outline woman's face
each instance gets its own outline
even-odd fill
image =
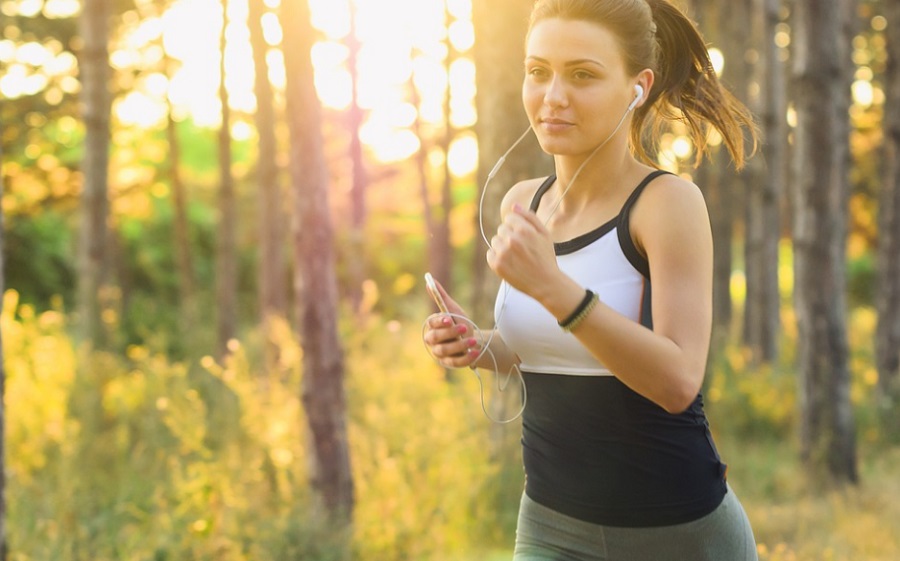
[[[613,34],[601,25],[585,21],[553,18],[539,21],[532,29],[526,43],[525,76],[523,87],[523,103],[530,122],[544,151],[554,155],[585,155],[591,152],[611,135],[634,98],[635,79],[628,76],[618,42]]]

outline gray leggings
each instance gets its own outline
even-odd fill
[[[523,493],[519,513],[515,553],[512,561],[758,561],[756,545],[749,521],[738,499],[729,488],[723,501],[713,512],[694,521],[670,526],[643,528],[629,528],[605,526],[585,522],[559,513],[533,501]]]

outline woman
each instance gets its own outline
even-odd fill
[[[425,342],[440,363],[452,367],[521,368],[527,391],[522,440],[526,482],[520,508],[514,561],[558,560],[741,561],[758,558],[748,518],[725,479],[726,470],[713,443],[699,393],[708,353],[712,311],[712,242],[707,210],[699,189],[687,180],[655,169],[641,140],[650,140],[650,154],[658,144],[659,120],[679,118],[686,124],[700,158],[705,153],[708,125],[718,130],[738,168],[744,161],[743,130],[755,140],[755,129],[748,111],[718,84],[701,37],[692,23],[667,0],[537,0],[526,41],[523,105],[542,149],[554,156],[556,175],[522,182],[510,188],[501,205],[501,222],[486,259],[502,282],[495,311],[496,332],[483,334],[443,313],[426,320]],[[464,316],[462,309],[441,289],[452,313]]]

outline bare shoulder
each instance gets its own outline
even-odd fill
[[[632,236],[639,250],[646,255],[645,247],[654,239],[667,240],[674,243],[698,241],[697,237],[704,238],[711,235],[710,231],[708,211],[703,194],[696,184],[676,175],[666,174],[657,178],[647,185],[631,212]]]
[[[501,219],[503,219],[512,208],[515,203],[527,208],[530,205],[536,191],[546,180],[548,176],[522,180],[513,185],[504,196],[501,205]]]

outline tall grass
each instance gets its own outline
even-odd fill
[[[420,342],[418,322],[389,321],[374,315],[346,320],[342,328],[347,357],[348,424],[356,494],[354,521],[350,536],[336,532],[313,506],[307,481],[305,420],[300,400],[302,350],[286,325],[273,335],[280,359],[274,370],[264,371],[259,333],[248,333],[243,344],[233,341],[231,356],[223,365],[208,357],[198,361],[177,361],[150,347],[131,346],[122,354],[88,352],[73,345],[62,309],[37,314],[8,291],[1,320],[7,373],[8,529],[12,560],[215,560],[430,561],[508,558],[522,478],[517,426],[494,428],[481,412],[478,383],[468,370],[448,375],[428,358]],[[807,484],[793,438],[796,403],[795,378],[789,366],[792,336],[788,330],[784,363],[764,368],[751,365],[746,354],[735,347],[715,361],[709,389],[709,412],[733,484],[753,521],[763,561],[900,559],[900,507],[891,499],[900,493],[900,449],[887,447],[872,411],[871,313],[860,309],[852,317],[854,392],[861,434],[862,484],[856,488],[819,494]]]

